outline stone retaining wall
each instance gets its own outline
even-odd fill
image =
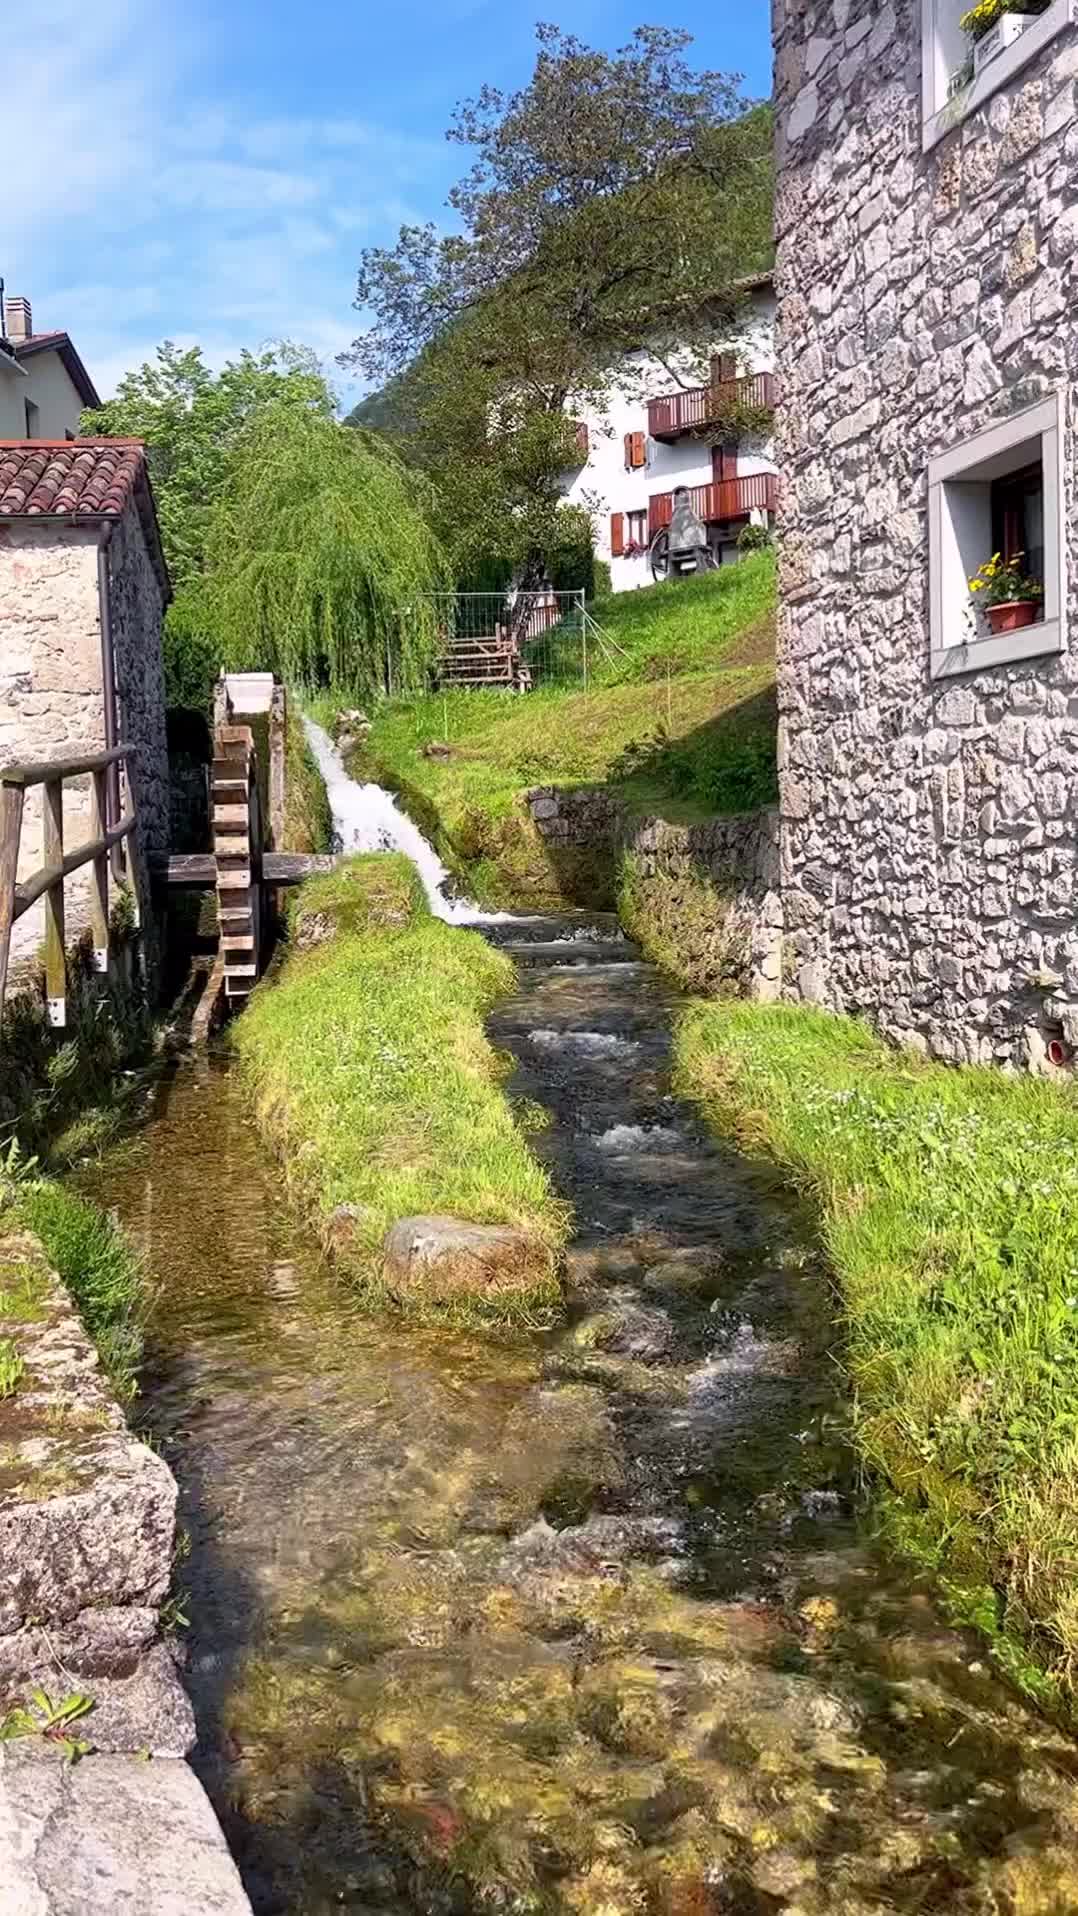
[[[41,1688],[57,1703],[77,1692],[94,1703],[75,1731],[93,1750],[69,1780],[60,1748],[38,1733],[0,1744],[0,1884],[15,1908],[40,1916],[77,1909],[82,1916],[117,1916],[118,1911],[239,1916],[250,1909],[208,1800],[183,1760],[195,1741],[194,1717],[179,1675],[181,1657],[161,1631],[160,1612],[171,1578],[177,1487],[165,1462],[131,1433],[101,1371],[97,1354],[68,1295],[32,1236],[0,1235],[0,1336],[25,1366],[12,1394],[0,1399],[0,1722]],[[151,1900],[145,1884],[161,1887]]]
[[[721,896],[728,922],[744,941],[744,984],[750,996],[762,1001],[778,998],[781,991],[783,917],[779,885],[779,824],[777,808],[683,824],[632,815],[621,801],[604,788],[561,788],[548,786],[531,789],[524,797],[536,829],[551,849],[570,847],[608,848],[612,857],[629,856],[641,881],[662,876],[687,881],[706,879]]]

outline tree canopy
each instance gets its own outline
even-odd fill
[[[245,350],[218,373],[207,366],[199,346],[183,349],[165,340],[153,359],[123,378],[113,399],[82,415],[83,433],[138,437],[145,441],[164,548],[174,586],[179,592],[202,572],[209,525],[237,440],[259,410],[269,406],[332,417],[334,399],[313,351],[286,341],[256,353]]]
[[[197,621],[212,635],[222,661],[236,669],[271,669],[292,683],[340,685],[368,695],[380,688],[408,689],[420,684],[435,647],[435,621],[428,595],[451,584],[442,550],[425,516],[429,487],[386,444],[367,433],[346,428],[324,413],[280,402],[258,410],[232,449],[227,476],[208,530],[205,577],[197,593]]]
[[[693,69],[686,58],[690,35],[666,28],[638,28],[627,45],[608,55],[546,24],[539,27],[536,67],[528,85],[510,96],[488,86],[458,109],[448,137],[475,150],[475,163],[449,195],[460,230],[441,234],[433,225],[402,227],[395,248],[368,248],[362,256],[355,302],[370,318],[347,359],[368,377],[388,382],[366,417],[397,436],[408,456],[435,477],[442,501],[442,530],[460,566],[483,547],[505,553],[508,564],[540,558],[549,538],[581,539],[584,527],[553,518],[563,473],[574,463],[566,403],[605,395],[612,372],[631,353],[709,341],[735,330],[744,301],[743,280],[771,257],[771,112],[742,98],[737,76]]]

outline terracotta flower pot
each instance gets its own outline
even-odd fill
[[[1005,634],[1030,625],[1036,620],[1037,604],[1035,600],[1025,599],[992,604],[983,608],[992,634]]]

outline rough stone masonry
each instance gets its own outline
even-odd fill
[[[780,525],[780,749],[785,966],[795,997],[872,1016],[885,1031],[948,1059],[1043,1064],[1046,1038],[1057,1032],[1078,1041],[1078,681],[1073,409],[1067,394],[1065,531],[1071,652],[933,683],[929,675],[926,497],[928,459],[1068,382],[1078,361],[1078,28],[1071,26],[925,155],[921,149],[921,0],[774,0],[778,159],[779,465],[786,478]]]

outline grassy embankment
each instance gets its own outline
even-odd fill
[[[935,1574],[956,1617],[985,1631],[1003,1668],[1039,1701],[1073,1712],[1078,1649],[1078,1100],[1067,1090],[985,1069],[951,1069],[890,1050],[859,1023],[804,1009],[698,1004],[682,1020],[678,1041],[679,1088],[702,1103],[714,1122],[790,1168],[814,1200],[842,1301],[855,1436],[866,1465],[882,1484],[886,1526],[893,1540]]]
[[[609,858],[562,857],[556,870],[519,802],[523,790],[541,784],[607,786],[633,810],[681,820],[750,809],[774,797],[774,560],[766,552],[699,579],[609,597],[592,608],[606,637],[605,648],[591,640],[588,690],[541,684],[523,698],[506,692],[464,692],[390,701],[373,714],[374,725],[354,771],[394,788],[449,865],[485,905],[556,903],[566,895],[588,903],[613,902],[614,874]],[[425,745],[449,745],[449,758],[426,757]]]
[[[375,854],[352,858],[331,875],[301,887],[290,908],[292,948],[276,973],[259,988],[235,1030],[235,1040],[262,1125],[280,1151],[291,1193],[319,1228],[330,1228],[339,1264],[367,1296],[381,1302],[380,1251],[387,1228],[401,1216],[442,1213],[481,1223],[511,1223],[535,1233],[550,1249],[550,1280],[524,1293],[448,1306],[456,1315],[532,1321],[548,1312],[559,1296],[555,1268],[567,1221],[501,1087],[502,1068],[482,1029],[485,1011],[512,984],[512,965],[477,936],[452,930],[429,915],[413,865],[399,855]],[[340,1206],[355,1207],[343,1230],[331,1228]]]
[[[73,1299],[87,1331],[97,1347],[103,1367],[120,1402],[128,1402],[135,1396],[149,1295],[144,1265],[117,1226],[93,1205],[37,1173],[34,1161],[21,1161],[11,1153],[0,1170],[0,1238],[24,1230],[33,1233]],[[27,1286],[26,1267],[0,1256],[0,1317],[18,1319],[33,1314],[33,1294]]]
[[[297,702],[293,697],[288,711],[286,735],[284,849],[300,853],[322,853],[331,850],[333,838],[333,822],[325,785],[306,740],[301,719],[296,708]]]

